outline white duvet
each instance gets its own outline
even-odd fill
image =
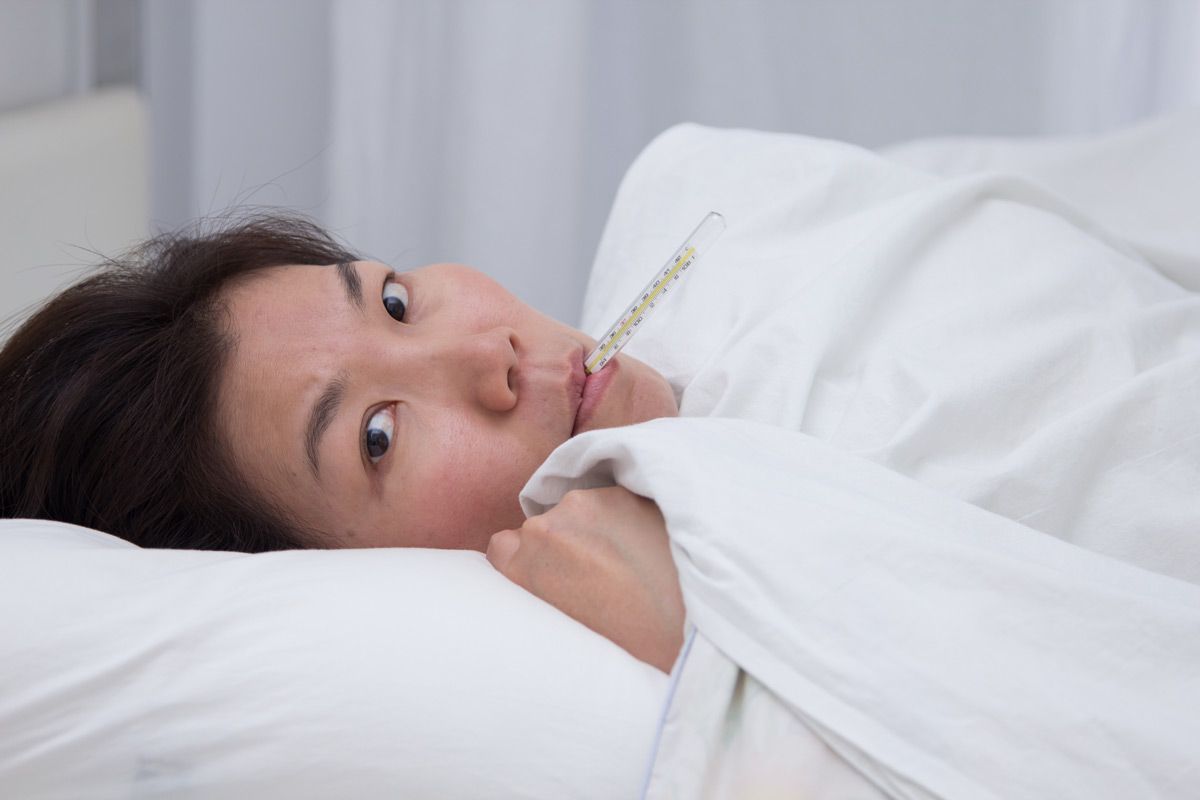
[[[657,500],[668,522],[692,632],[679,662],[646,787],[646,797],[1194,797],[1200,795],[1200,301],[1179,276],[1200,276],[1200,249],[1141,218],[1116,234],[1050,187],[999,173],[936,178],[856,148],[799,137],[683,126],[665,133],[639,158],[622,185],[598,257],[583,325],[597,332],[707,210],[724,213],[729,230],[627,350],[661,369],[678,392],[682,418],[583,435],[560,447],[527,485],[522,499],[528,514],[549,507],[569,488],[616,482]],[[1200,165],[1193,146],[1171,190],[1176,201],[1200,203],[1188,176]],[[1153,260],[1164,235],[1171,243],[1169,278]],[[1195,117],[1184,121],[1181,141],[1200,141]]]

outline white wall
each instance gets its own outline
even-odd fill
[[[78,4],[72,0],[0,0],[0,111],[15,109],[60,97],[78,89],[77,80],[84,54],[78,46],[80,22]]]
[[[311,213],[369,253],[404,266],[436,259],[466,260],[493,274],[533,304],[568,321],[576,318],[589,262],[618,182],[629,162],[652,136],[679,120],[800,132],[873,146],[927,135],[1024,135],[1098,132],[1200,101],[1200,1],[1186,0],[639,0],[0,0],[0,113],[138,76],[149,101],[152,150],[152,216],[155,229],[172,228],[237,205],[280,205]]]
[[[144,106],[131,86],[136,76],[136,0],[0,0],[0,338],[27,311],[106,255],[115,255],[148,233],[147,154]]]
[[[922,136],[1067,134],[1102,131],[1200,99],[1200,40],[1195,27],[1200,5],[1193,0],[696,0],[577,0],[548,4],[540,0],[337,0],[334,10],[334,103],[329,218],[364,249],[401,265],[435,259],[463,259],[491,272],[533,304],[568,321],[577,318],[584,276],[620,177],[637,152],[658,132],[679,121],[794,132],[845,140],[871,147]]]
[[[324,0],[179,0],[143,4],[143,82],[151,108],[154,169],[152,191],[153,222],[158,229],[169,229],[236,206],[259,205],[286,206],[322,218],[326,192],[323,156],[328,140],[328,2]]]
[[[0,112],[28,107],[74,94],[84,93],[101,86],[130,85],[136,81],[137,64],[136,39],[139,0],[0,0]]]
[[[799,132],[877,146],[919,136],[1075,134],[1106,130],[1200,100],[1200,3],[1192,0],[564,0],[178,0],[143,3],[144,83],[150,95],[154,148],[154,216],[158,227],[171,227],[237,203],[285,205],[312,213],[369,253],[404,266],[436,259],[463,259],[491,273],[535,305],[568,321],[576,319],[587,269],[620,176],[641,147],[656,133],[681,120]]]

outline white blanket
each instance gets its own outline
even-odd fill
[[[1200,587],[1200,502],[1200,301],[1136,251],[1042,188],[997,174],[938,180],[848,146],[797,137],[685,127],[665,133],[641,156],[622,185],[597,261],[584,325],[597,331],[708,209],[724,212],[730,230],[628,350],[662,369],[677,390],[685,418],[589,434],[564,444],[533,477],[522,498],[529,514],[551,505],[569,488],[617,482],[657,500],[667,519],[694,636],[680,662],[647,797],[739,796],[772,788],[837,797],[1066,797],[1195,796],[1199,787]]]

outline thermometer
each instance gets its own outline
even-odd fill
[[[633,335],[671,291],[678,288],[682,279],[695,264],[698,258],[708,250],[725,230],[725,220],[718,212],[710,212],[638,295],[631,302],[599,341],[598,345],[585,359],[585,371],[590,375],[602,369],[629,341]]]

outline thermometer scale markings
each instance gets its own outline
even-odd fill
[[[589,372],[596,371],[598,362],[606,357],[613,346],[623,335],[631,334],[630,328],[640,324],[642,320],[642,315],[660,293],[665,292],[668,283],[672,280],[678,278],[680,272],[687,269],[693,261],[696,251],[694,246],[687,249],[670,269],[665,276],[655,281],[653,289],[647,294],[643,294],[641,303],[632,310],[629,316],[619,322],[620,328],[609,336],[593,359],[589,359],[587,367]]]
[[[628,313],[623,313],[601,338],[599,345],[585,358],[584,367],[586,374],[593,374],[604,367],[627,343],[654,309],[664,300],[674,282],[678,282],[688,270],[722,234],[725,228],[724,218],[718,212],[709,212],[675,253],[643,289],[628,307]]]

